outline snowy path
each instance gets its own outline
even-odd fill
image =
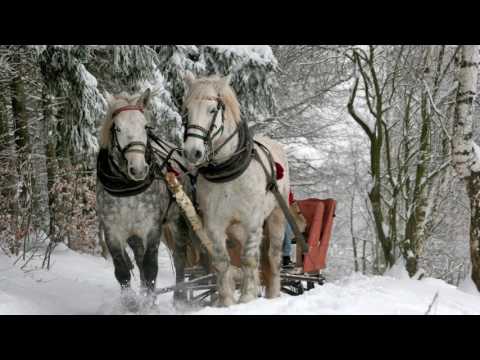
[[[371,314],[424,314],[438,291],[438,297],[431,309],[431,314],[480,314],[480,295],[464,292],[440,280],[428,279],[417,281],[408,279],[404,273],[398,271],[383,277],[367,277],[356,274],[349,276],[342,280],[319,287],[299,297],[291,297],[283,294],[280,298],[272,300],[262,298],[248,304],[235,305],[229,308],[206,308],[190,314]],[[50,271],[38,269],[42,259],[35,259],[28,265],[29,271],[20,270],[18,265],[12,266],[13,259],[0,254],[0,314],[120,314],[119,299],[119,289],[114,276],[112,263],[98,257],[76,253],[60,245],[53,254],[53,265]],[[169,255],[163,245],[159,254],[159,266],[158,287],[174,284],[174,277]],[[148,314],[176,314],[171,304],[172,293],[160,296],[157,301],[157,308]],[[138,274],[133,285],[138,287]]]

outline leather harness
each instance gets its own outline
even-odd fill
[[[246,121],[241,121],[233,133],[220,145],[214,150],[213,143],[214,137],[221,131],[223,134],[224,124],[224,114],[225,106],[220,96],[215,97],[204,97],[205,100],[217,100],[217,107],[208,130],[200,126],[188,124],[188,120],[185,116],[183,122],[185,129],[184,141],[189,137],[196,137],[203,140],[208,150],[206,164],[201,164],[199,168],[199,173],[203,175],[207,180],[216,183],[223,183],[231,181],[239,177],[245,172],[253,158],[260,164],[264,171],[267,179],[267,185],[266,190],[273,193],[293,231],[296,238],[304,253],[308,252],[308,246],[304,237],[289,210],[287,203],[280,193],[276,177],[276,169],[273,158],[267,147],[259,142],[254,140],[251,134]],[[238,132],[239,138],[238,145],[234,154],[227,160],[218,164],[213,159],[220,149],[228,143]],[[268,160],[270,171],[268,171],[259,154],[254,145],[263,151]],[[215,122],[219,110],[222,110],[222,124],[214,134]],[[200,135],[193,133],[189,133],[189,129],[195,129],[199,130],[204,134]]]
[[[148,174],[144,180],[138,181],[132,180],[123,172],[115,161],[112,154],[109,150],[104,148],[100,150],[97,159],[97,175],[105,190],[111,195],[117,197],[127,197],[137,195],[147,190],[155,179],[163,179],[163,177],[159,176],[166,166],[168,170],[172,170],[170,162],[175,151],[180,151],[176,148],[171,149],[156,136],[155,136],[149,127],[147,127],[147,140],[146,144],[142,142],[131,142],[122,149],[116,135],[117,131],[113,123],[111,130],[113,148],[117,150],[125,160],[125,154],[129,152],[139,152],[145,155],[145,160],[149,168]],[[128,105],[115,110],[112,114],[112,119],[120,113],[124,111],[137,111],[144,112],[142,107],[132,105]],[[151,146],[152,140],[168,154],[165,156]],[[177,166],[183,171],[187,170],[180,162],[176,161]],[[161,166],[153,157],[154,154],[162,160]],[[131,148],[135,146],[140,148]]]

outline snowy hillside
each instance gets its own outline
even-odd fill
[[[440,280],[428,278],[420,281],[411,280],[401,271],[392,271],[389,276],[379,277],[370,277],[354,274],[343,279],[317,288],[299,297],[291,297],[284,294],[279,299],[269,300],[262,298],[247,304],[241,304],[226,308],[209,308],[192,310],[186,313],[203,315],[220,314],[236,315],[243,314],[414,314],[423,315],[438,292],[438,295],[430,310],[430,314],[480,314],[480,298],[479,294],[465,292]],[[40,270],[41,258],[34,259],[21,271],[19,263],[12,265],[15,259],[0,255],[0,314],[121,314],[118,285],[114,277],[112,263],[96,256],[78,254],[61,245],[56,248],[52,257],[53,265],[50,271]],[[173,284],[174,278],[170,257],[165,248],[161,246],[159,254],[159,266],[158,287]],[[152,314],[177,314],[171,303],[172,293],[158,297],[155,308],[143,313]],[[138,286],[138,273],[134,279],[134,286]]]

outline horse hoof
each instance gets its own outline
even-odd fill
[[[182,313],[186,312],[192,309],[192,306],[185,300],[177,299],[173,301],[173,307],[177,312]]]
[[[229,298],[220,299],[218,303],[218,307],[228,307],[235,304],[235,302],[233,298],[227,297]]]
[[[253,294],[244,294],[243,296],[242,294],[239,300],[239,303],[247,303],[256,299],[258,297]]]
[[[140,309],[140,305],[137,300],[136,295],[134,291],[130,289],[123,289],[121,295],[121,302],[122,306],[130,312],[138,312]]]
[[[277,293],[267,293],[265,297],[268,299],[272,299],[275,298],[280,297],[280,292],[275,292]]]

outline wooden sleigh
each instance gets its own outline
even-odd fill
[[[324,285],[325,279],[321,273],[326,266],[327,253],[333,227],[333,220],[335,216],[336,201],[332,199],[324,200],[313,198],[296,201],[298,208],[306,223],[304,234],[308,247],[308,251],[304,253],[300,246],[296,246],[295,257],[296,268],[290,269],[282,269],[281,274],[282,291],[290,295],[301,295],[307,290],[314,288],[315,284]],[[188,247],[187,252],[187,267],[185,271],[185,281],[170,287],[156,290],[157,295],[173,291],[183,291],[187,302],[192,305],[211,305],[216,299],[216,291],[215,276],[211,268],[207,271],[199,265],[200,257],[197,250]],[[227,246],[233,267],[236,271],[235,279],[239,285],[241,281],[240,259],[241,245],[237,242],[229,240]],[[261,263],[266,260],[262,256],[266,253],[262,251]],[[260,270],[260,279],[262,282],[262,270]]]

